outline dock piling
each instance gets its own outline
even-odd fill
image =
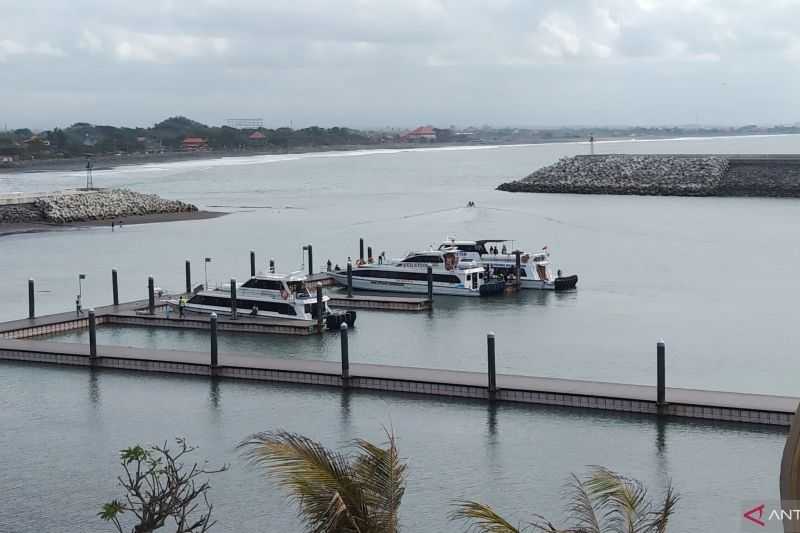
[[[348,387],[349,383],[349,357],[348,334],[348,327],[347,323],[342,323],[340,327],[341,349],[341,374],[343,387]]]
[[[313,249],[311,244],[309,244],[304,247],[304,249],[307,249],[308,255],[308,274],[309,276],[313,275]]]
[[[250,250],[250,274],[253,278],[256,274],[256,261],[255,252],[254,250]]]
[[[521,271],[521,250],[514,250],[515,260],[515,284],[517,289],[521,289],[521,277],[520,279]]]
[[[90,353],[90,362],[93,364],[97,356],[96,328],[96,317],[94,309],[89,309],[88,312],[89,337]]]
[[[316,291],[316,311],[317,325],[318,333],[322,334],[324,330],[323,325],[323,299],[322,286],[317,284]]]
[[[364,257],[364,239],[360,237],[359,248],[359,257],[363,263]]]
[[[191,269],[190,260],[186,258],[185,263],[185,291],[188,295],[192,290],[191,281]],[[205,286],[204,289],[208,289]]]
[[[273,274],[275,273],[275,261],[274,259],[270,259],[269,262],[269,272]]]
[[[218,349],[217,326],[217,314],[212,312],[210,315],[210,361],[212,373],[213,375],[215,373],[218,365]]]
[[[496,383],[496,371],[495,348],[495,335],[493,332],[489,332],[487,336],[487,352],[488,374],[488,392],[490,400],[495,400],[497,388]]]
[[[116,269],[112,269],[112,289],[113,305],[118,306],[119,304],[118,278],[118,274]]]
[[[35,294],[34,285],[34,281],[32,278],[28,280],[28,296],[29,312],[28,316],[30,320],[35,318],[35,300],[34,296]]]
[[[149,314],[154,315],[155,313],[155,298],[154,283],[154,279],[151,275],[148,278],[148,310]]]
[[[231,310],[231,314],[232,320],[237,320],[238,311],[237,292],[236,283],[237,283],[235,278],[231,278],[230,283],[230,290]]]
[[[428,300],[433,304],[433,279],[432,266],[430,263],[427,267],[427,292]]]
[[[367,248],[367,258],[368,262],[372,262],[373,259],[372,248],[373,247],[369,246]]]
[[[348,298],[352,298],[353,294],[352,293],[352,265],[351,261],[348,260],[347,267],[347,296]]]
[[[665,396],[665,344],[663,340],[657,342],[657,406],[659,410],[666,405]]]

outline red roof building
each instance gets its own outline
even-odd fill
[[[209,149],[208,140],[203,138],[197,137],[186,137],[182,143],[182,147],[184,151],[201,151]]]
[[[437,137],[435,132],[433,128],[429,126],[421,126],[407,133],[400,138],[400,139],[408,142],[419,141],[435,141]]]
[[[252,141],[262,141],[266,139],[266,135],[259,131],[255,131],[249,135],[248,138]]]

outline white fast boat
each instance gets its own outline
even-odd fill
[[[357,261],[352,270],[352,285],[354,289],[378,291],[426,294],[428,290],[428,282],[427,267],[432,266],[433,294],[442,295],[478,296],[503,292],[504,283],[491,280],[487,277],[485,267],[468,260],[461,260],[455,250],[429,250],[420,252],[411,252],[402,259],[381,263]],[[347,286],[347,274],[345,270],[329,272],[339,285]]]
[[[461,260],[473,261],[488,268],[492,277],[499,275],[505,278],[514,277],[516,269],[516,257],[514,252],[506,248],[507,240],[480,240],[472,241],[448,239],[439,246],[440,250],[456,250]],[[562,276],[560,269],[554,276],[550,267],[549,252],[545,246],[541,251],[532,253],[526,252],[521,252],[520,263],[520,284],[523,289],[560,290],[574,289],[578,281],[578,275]],[[497,245],[502,247],[497,251]]]
[[[316,320],[318,316],[316,293],[310,289],[306,275],[300,272],[296,272],[286,275],[269,273],[256,275],[236,286],[236,303],[237,315],[241,317],[264,317],[300,320]],[[197,291],[185,304],[186,311],[201,313],[216,313],[220,315],[232,315],[230,286],[222,286],[217,288]],[[354,311],[342,312],[332,311],[328,305],[330,297],[322,296],[322,315],[329,329],[337,329],[343,321],[351,328],[354,324],[356,316]],[[174,305],[178,305],[178,301],[170,301]]]

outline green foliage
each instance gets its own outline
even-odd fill
[[[405,491],[406,465],[400,459],[393,434],[387,432],[388,443],[385,448],[362,440],[355,441],[351,453],[333,451],[304,436],[285,432],[257,433],[239,445],[253,463],[264,467],[267,474],[277,480],[278,485],[288,491],[291,500],[297,504],[300,516],[308,533],[397,533],[399,526],[399,508]]]
[[[168,522],[174,523],[174,533],[205,533],[216,523],[211,518],[213,507],[208,501],[207,494],[210,488],[209,480],[199,481],[199,477],[227,470],[227,465],[217,469],[209,469],[195,462],[191,467],[183,462],[185,457],[197,449],[188,445],[184,439],[177,438],[177,451],[171,450],[166,444],[146,448],[140,445],[131,446],[120,451],[119,456],[124,473],[117,479],[125,491],[125,498],[112,500],[102,505],[97,517],[112,524],[119,533],[149,533],[165,527]],[[129,530],[124,521],[131,522]]]
[[[573,474],[567,486],[568,497],[566,511],[571,524],[565,529],[559,529],[539,515],[534,515],[535,521],[519,527],[513,526],[489,506],[473,501],[456,501],[454,510],[450,515],[451,520],[468,522],[467,531],[478,533],[520,533],[526,531],[536,531],[544,533],[665,533],[671,516],[678,502],[678,497],[668,483],[663,497],[655,501],[649,498],[647,489],[641,482],[624,477],[603,467],[593,467],[588,476],[582,479]]]

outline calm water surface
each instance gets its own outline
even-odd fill
[[[457,531],[445,520],[451,499],[478,498],[521,520],[530,512],[540,511],[555,520],[561,518],[561,486],[571,471],[583,472],[585,464],[604,464],[646,481],[657,494],[670,477],[682,496],[673,531],[738,531],[744,501],[777,497],[778,460],[785,436],[782,431],[753,427],[685,422],[656,423],[655,419],[546,408],[531,408],[503,405],[492,411],[484,402],[437,401],[390,395],[344,394],[338,390],[223,381],[215,384],[203,379],[5,364],[0,367],[3,378],[0,390],[0,477],[4,491],[0,500],[0,531],[64,533],[110,531],[94,516],[103,501],[121,495],[116,485],[118,449],[137,442],[154,442],[184,434],[200,447],[198,457],[231,464],[231,470],[214,477],[211,495],[219,521],[218,531],[232,533],[300,531],[292,509],[279,491],[238,457],[235,444],[254,431],[282,428],[307,434],[331,446],[345,445],[357,435],[380,441],[383,426],[391,425],[399,436],[400,451],[409,462],[409,481],[401,519],[406,532]]]
[[[110,303],[110,269],[119,269],[123,299],[144,298],[148,274],[166,289],[183,287],[183,259],[192,259],[195,281],[203,281],[202,257],[214,257],[207,275],[212,283],[247,275],[249,249],[256,249],[261,265],[271,256],[284,271],[301,267],[301,244],[313,243],[318,266],[329,258],[340,265],[357,253],[358,238],[393,257],[445,238],[512,238],[529,251],[549,245],[556,268],[581,275],[578,291],[560,294],[526,292],[509,298],[479,299],[438,298],[432,314],[361,312],[350,342],[354,360],[441,368],[483,370],[485,333],[497,332],[499,371],[636,383],[654,382],[656,341],[662,337],[668,344],[668,384],[678,386],[797,395],[799,330],[797,326],[800,202],[791,199],[634,197],[512,194],[495,191],[493,187],[564,156],[588,151],[584,144],[272,156],[128,167],[94,174],[100,186],[124,186],[231,212],[223,218],[199,221],[20,235],[0,239],[0,320],[19,318],[27,312],[26,278],[37,279],[37,309],[42,313],[70,309],[77,290],[77,272],[87,273],[84,301],[88,307]],[[295,527],[278,494],[237,459],[233,446],[248,433],[278,427],[304,432],[336,445],[358,436],[380,438],[380,425],[393,424],[413,469],[403,522],[410,531],[442,531],[449,498],[480,497],[504,509],[549,511],[561,505],[557,489],[569,472],[588,464],[605,464],[660,486],[670,476],[684,495],[677,531],[712,530],[709,508],[737,524],[742,501],[776,496],[778,461],[784,433],[732,426],[673,423],[660,426],[648,419],[505,406],[493,412],[482,404],[412,400],[408,398],[226,382],[213,389],[207,381],[6,365],[0,368],[0,479],[5,490],[0,502],[0,531],[99,531],[93,516],[98,503],[114,491],[115,450],[131,442],[160,440],[179,432],[190,436],[209,457],[234,464],[215,484],[215,497],[224,531],[286,531]],[[786,136],[600,144],[599,152],[656,153],[797,153],[800,137]],[[310,338],[223,336],[222,349],[259,352],[265,357],[339,358],[335,335]],[[152,332],[132,327],[100,330],[100,342],[162,348],[206,349],[207,337],[196,332]],[[79,186],[81,173],[51,172],[0,176],[1,192]],[[66,338],[84,341],[80,332]]]

